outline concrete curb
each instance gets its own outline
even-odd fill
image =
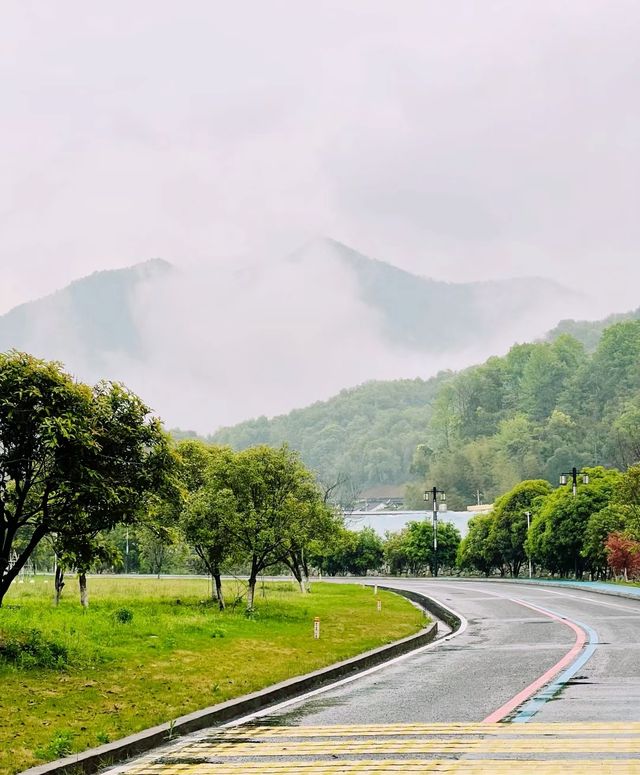
[[[496,578],[470,577],[458,578],[452,577],[447,579],[449,581],[457,581],[461,582],[470,581],[479,581],[493,583],[507,583],[517,586],[525,585],[538,586],[542,588],[549,587],[578,590],[584,592],[629,599],[640,601],[640,593],[635,593],[630,591],[626,591],[624,587],[616,588],[613,584],[609,590],[602,587],[595,587],[589,586],[590,582],[568,581],[524,578],[520,579],[505,578],[501,579]]]
[[[21,775],[86,775],[150,750],[178,737],[236,719],[276,703],[291,699],[338,679],[354,674],[431,643],[437,636],[437,621],[428,627],[413,635],[316,671],[284,681],[262,690],[179,717],[175,721],[159,725],[111,743],[25,770]],[[445,621],[456,630],[460,623],[447,609],[442,608],[430,598],[415,592],[377,585],[381,589],[404,596]]]
[[[454,632],[460,627],[461,621],[455,613],[449,609],[441,605],[433,599],[419,593],[394,587],[378,584],[378,588],[398,594],[416,603],[447,624]]]

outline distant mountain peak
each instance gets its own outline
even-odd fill
[[[101,373],[105,356],[121,353],[134,358],[142,356],[143,348],[135,316],[135,293],[138,287],[149,280],[174,271],[173,265],[161,258],[154,258],[128,267],[97,271],[73,281],[68,285],[41,298],[18,305],[0,317],[0,351],[15,349],[29,351],[41,357],[58,359],[64,362],[79,362],[89,364],[96,373]]]

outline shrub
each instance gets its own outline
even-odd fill
[[[38,668],[59,669],[66,667],[68,663],[68,650],[64,645],[44,637],[41,631],[33,628],[22,632],[12,633],[0,633],[0,660],[22,669]]]
[[[35,751],[37,758],[49,760],[60,758],[68,755],[72,753],[72,745],[73,737],[70,731],[60,731],[55,733],[52,739],[46,748],[42,749],[38,749]]]
[[[123,624],[132,622],[133,616],[133,612],[129,609],[125,607],[120,608],[116,609],[113,615],[116,621]]]

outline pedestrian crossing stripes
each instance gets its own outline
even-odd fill
[[[572,775],[640,774],[640,723],[531,724],[527,725],[491,724],[437,724],[433,723],[312,727],[241,726],[212,731],[153,753],[119,771],[132,775],[269,775],[353,773],[359,775],[383,773],[438,773],[445,775],[488,773],[499,775],[516,772],[520,775]]]

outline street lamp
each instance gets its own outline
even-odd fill
[[[432,489],[424,492],[424,502],[432,501],[433,523],[433,543],[434,557],[433,576],[437,578],[438,572],[437,531],[438,511],[447,512],[446,499],[446,495],[444,491],[436,489],[435,485]]]
[[[527,510],[524,512],[527,518],[527,539],[529,534],[531,521],[531,512]],[[529,551],[528,555],[528,559],[529,579],[533,578],[532,577],[532,564],[531,555]]]
[[[572,485],[572,493],[575,497],[577,493],[577,483],[578,471],[575,465],[570,472],[565,472],[560,475],[559,481],[560,485],[566,485],[568,482],[568,477],[571,477]],[[589,484],[589,478],[588,474],[582,473],[581,476],[584,484]]]

